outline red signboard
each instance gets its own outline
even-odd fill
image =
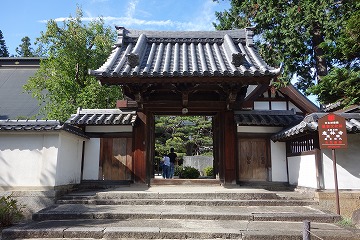
[[[319,137],[320,149],[334,149],[347,148],[347,141],[346,122],[345,118],[335,114],[331,113],[319,119],[318,120],[318,129]]]

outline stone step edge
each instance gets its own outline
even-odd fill
[[[276,230],[272,229],[260,231],[235,229],[225,229],[221,228],[213,229],[195,229],[173,228],[145,227],[96,227],[92,226],[92,227],[52,228],[54,229],[44,228],[27,229],[13,228],[4,229],[2,233],[2,240],[15,239],[35,239],[38,237],[41,239],[55,238],[68,239],[72,238],[105,239],[118,238],[163,239],[220,239],[270,239],[280,239],[284,240],[291,239],[302,239],[302,232],[298,230],[286,229]],[[331,240],[329,239],[355,240],[359,237],[352,233],[341,228],[342,233],[325,230],[319,230],[313,229],[316,235],[324,239]]]
[[[296,206],[319,205],[318,201],[312,200],[300,200],[290,199],[292,200],[279,199],[273,200],[275,199],[267,200],[262,199],[254,200],[229,200],[213,199],[215,200],[207,199],[72,199],[68,200],[57,200],[56,204],[79,204],[102,205],[186,205],[209,206]]]
[[[87,195],[69,194],[61,197],[60,200],[79,199],[213,199],[236,200],[246,200],[269,199],[290,199],[284,196],[279,196],[278,194],[269,192],[259,193],[233,193],[229,192],[227,193],[223,192],[213,193],[186,192],[180,193],[159,193],[155,192],[151,193],[141,192],[99,192],[93,195]]]
[[[235,220],[258,221],[282,221],[297,222],[306,220],[323,223],[334,223],[341,220],[341,216],[333,214],[313,214],[273,213],[262,213],[225,215],[217,214],[202,214],[190,213],[186,214],[180,213],[173,213],[169,214],[163,213],[111,213],[104,212],[92,213],[78,213],[74,212],[70,213],[50,213],[46,212],[44,213],[35,213],[32,218],[34,221],[57,220],[66,220],[87,219],[85,220],[94,219],[115,219],[119,220],[134,219],[187,219],[192,220],[196,219],[201,220]]]

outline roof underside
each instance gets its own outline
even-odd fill
[[[273,110],[271,111],[241,111],[235,112],[235,120],[238,126],[276,126],[283,127],[296,124],[300,122],[304,118],[301,116],[296,114],[292,111]]]
[[[98,70],[90,70],[90,74],[100,77],[100,82],[105,78],[121,78],[142,77],[156,78],[167,77],[184,77],[193,76],[200,77],[223,76],[249,76],[253,77],[264,76],[274,76],[279,74],[280,69],[273,68],[267,65],[258,53],[254,45],[253,38],[253,32],[249,29],[221,31],[163,32],[165,31],[144,31],[128,30],[121,27],[117,27],[118,35],[118,39],[111,54],[105,63]],[[111,80],[105,82],[111,85]]]

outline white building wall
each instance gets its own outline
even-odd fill
[[[287,176],[286,157],[286,144],[283,142],[279,142],[273,143],[275,142],[270,141],[271,155],[271,180],[274,182],[287,182]]]
[[[312,154],[310,155],[296,156],[292,157],[288,157],[289,182],[291,185],[295,185],[303,187],[316,188],[317,188],[316,167],[315,160],[315,156],[316,155]]]
[[[83,176],[83,180],[98,180],[99,172],[99,166],[100,146],[100,138],[92,138],[85,142],[85,144],[84,163]]]
[[[58,134],[32,134],[25,133],[21,134],[0,134],[0,188],[26,188],[30,187],[41,188],[47,188],[55,185],[56,163],[58,152]]]
[[[261,101],[254,101],[254,110],[269,110],[269,102]]]
[[[57,186],[71,184],[76,184],[80,183],[82,154],[83,139],[71,134],[66,132],[62,132],[59,137],[60,137],[60,143],[58,157],[58,163],[56,167],[56,180],[55,185]]]
[[[289,110],[294,109],[296,109],[294,110],[298,113],[302,113],[302,111],[296,106],[291,102],[289,102]]]
[[[274,110],[288,110],[287,107],[287,103],[283,101],[272,101],[271,104],[271,109]]]
[[[338,189],[360,189],[360,134],[348,134],[348,149],[339,149],[335,150],[336,157],[337,167]],[[324,175],[324,179],[325,189],[335,189],[334,174],[332,156],[332,150],[322,150],[323,167]]]

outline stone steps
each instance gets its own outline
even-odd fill
[[[316,208],[316,202],[306,194],[299,194],[295,192],[277,192],[260,189],[215,187],[207,186],[192,187],[186,186],[164,186],[150,187],[134,186],[107,190],[85,192],[81,191],[69,194],[61,198],[52,207],[41,210],[33,215],[33,221],[19,225],[3,230],[1,240],[14,239],[54,239],[58,238],[77,239],[223,239],[302,239],[303,220],[311,221],[312,231],[323,239],[360,239],[356,233],[337,226],[334,222],[339,221],[341,217],[333,213],[323,212]]]
[[[255,221],[213,220],[165,219],[160,220],[156,219],[130,219],[124,220],[100,219],[74,221],[70,220],[46,221],[36,222],[3,230],[3,236],[2,240],[15,239],[88,239],[220,239],[273,240],[302,240],[303,223],[299,222],[278,222],[274,221],[260,222]],[[342,228],[333,224],[325,223],[311,223],[312,233],[324,240],[352,240],[359,239],[357,235],[348,230]]]
[[[301,206],[203,206],[181,205],[100,205],[74,204],[66,204],[64,205],[56,205],[33,214],[33,220],[38,221],[50,220],[81,219],[117,219],[121,220],[128,219],[186,219],[213,220],[237,220],[260,221],[300,221],[307,220],[311,221],[333,223],[342,219],[337,214],[325,213],[314,208]]]

